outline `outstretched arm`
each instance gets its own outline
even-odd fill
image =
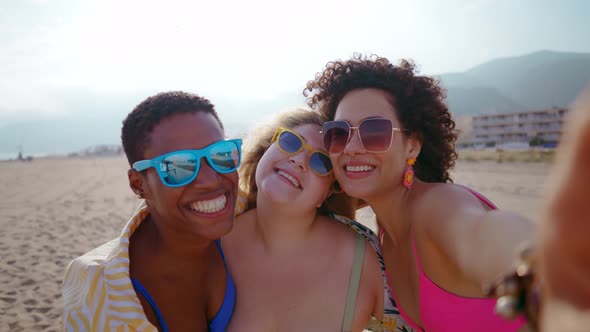
[[[542,331],[581,331],[590,327],[590,85],[572,107],[564,132],[564,136],[557,154],[556,162],[545,211],[543,215],[540,242],[541,275],[545,283],[545,300],[542,321]]]
[[[530,244],[534,237],[534,224],[528,220],[508,211],[490,210],[484,208],[477,198],[463,188],[453,185],[443,184],[428,193],[419,210],[419,221],[428,237],[455,266],[467,280],[480,290],[480,295],[485,296],[485,289],[503,275],[513,270],[519,250],[524,244]]]

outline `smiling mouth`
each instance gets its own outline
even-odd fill
[[[209,214],[216,213],[222,210],[226,207],[227,203],[227,198],[225,194],[209,200],[196,201],[189,204],[190,209],[200,213],[204,213]]]
[[[298,180],[294,177],[287,173],[281,170],[277,170],[276,172],[281,176],[286,179],[293,184],[296,188],[300,188],[301,189],[302,187]]]
[[[369,165],[360,165],[352,166],[348,165],[350,166],[345,166],[345,171],[350,172],[356,173],[363,172],[369,172],[375,169],[375,166]]]

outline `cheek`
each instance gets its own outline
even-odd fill
[[[339,154],[329,154],[329,157],[331,162],[334,169],[342,167],[340,165],[339,166],[340,158],[342,155],[342,153],[337,153]]]
[[[315,181],[316,185],[314,187],[314,193],[318,193],[317,194],[318,199],[323,199],[326,197],[330,190],[332,183],[333,182],[332,177],[328,176],[329,177],[316,177],[317,181]]]
[[[333,168],[333,174],[336,180],[340,179],[343,174],[344,170],[343,169],[343,164],[340,163],[340,154],[335,155],[331,153],[330,158]]]
[[[156,172],[149,172],[144,178],[144,189],[148,191],[151,197],[152,196],[159,196],[162,190],[165,186],[161,181],[159,177]]]
[[[269,174],[272,170],[272,151],[269,149],[264,153],[256,167],[255,173],[256,179],[256,184],[260,186],[259,181]]]
[[[176,210],[177,203],[179,199],[182,192],[182,188],[170,188],[161,183],[159,179],[155,179],[159,182],[152,182],[149,185],[149,203],[151,207],[157,210],[160,215],[169,215],[173,213],[172,211]]]
[[[238,189],[239,177],[238,172],[236,171],[228,174],[224,174],[224,177],[231,182],[232,186],[233,188],[234,186],[234,191]]]
[[[255,182],[257,187],[260,188],[261,184],[261,178],[262,180],[265,176],[265,170],[263,169],[264,163],[262,163],[262,158],[255,170]]]

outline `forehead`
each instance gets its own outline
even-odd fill
[[[318,124],[305,124],[303,125],[299,125],[292,128],[291,130],[297,133],[304,138],[305,142],[311,146],[315,148],[319,149],[323,148],[322,139],[321,132],[320,134],[321,128]]]
[[[387,92],[377,89],[359,89],[348,92],[341,100],[336,109],[335,120],[345,120],[354,125],[366,118],[375,117],[387,118],[397,123],[396,111],[391,102],[392,98]]]
[[[224,133],[218,121],[212,114],[207,112],[197,111],[198,112],[176,114],[164,119],[156,125],[151,133],[149,142],[144,153],[145,158],[150,159],[162,154],[178,150],[193,149],[201,149],[217,141],[224,139]]]

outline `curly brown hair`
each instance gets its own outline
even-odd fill
[[[340,60],[329,62],[323,72],[317,73],[314,80],[308,82],[303,92],[309,106],[323,114],[330,120],[334,119],[337,107],[344,96],[352,90],[370,88],[383,90],[391,96],[390,101],[403,128],[405,135],[417,138],[423,145],[414,168],[417,178],[427,182],[452,182],[448,171],[454,167],[457,156],[455,142],[459,133],[444,100],[446,96],[445,90],[439,85],[439,81],[431,77],[417,75],[415,64],[407,60],[400,60],[398,67],[391,63],[388,59],[374,55],[365,56],[356,52],[351,59],[344,61]]]
[[[239,170],[240,178],[240,190],[247,196],[247,204],[246,211],[255,208],[258,190],[256,183],[256,169],[260,160],[271,144],[272,137],[278,127],[283,127],[289,129],[293,129],[298,126],[308,124],[315,124],[321,127],[325,120],[324,116],[317,112],[307,109],[299,108],[295,108],[277,114],[273,120],[252,130],[245,141],[241,163]],[[337,214],[354,220],[357,204],[357,200],[341,192],[331,194],[323,203],[322,206],[318,209],[318,213],[324,215]]]

